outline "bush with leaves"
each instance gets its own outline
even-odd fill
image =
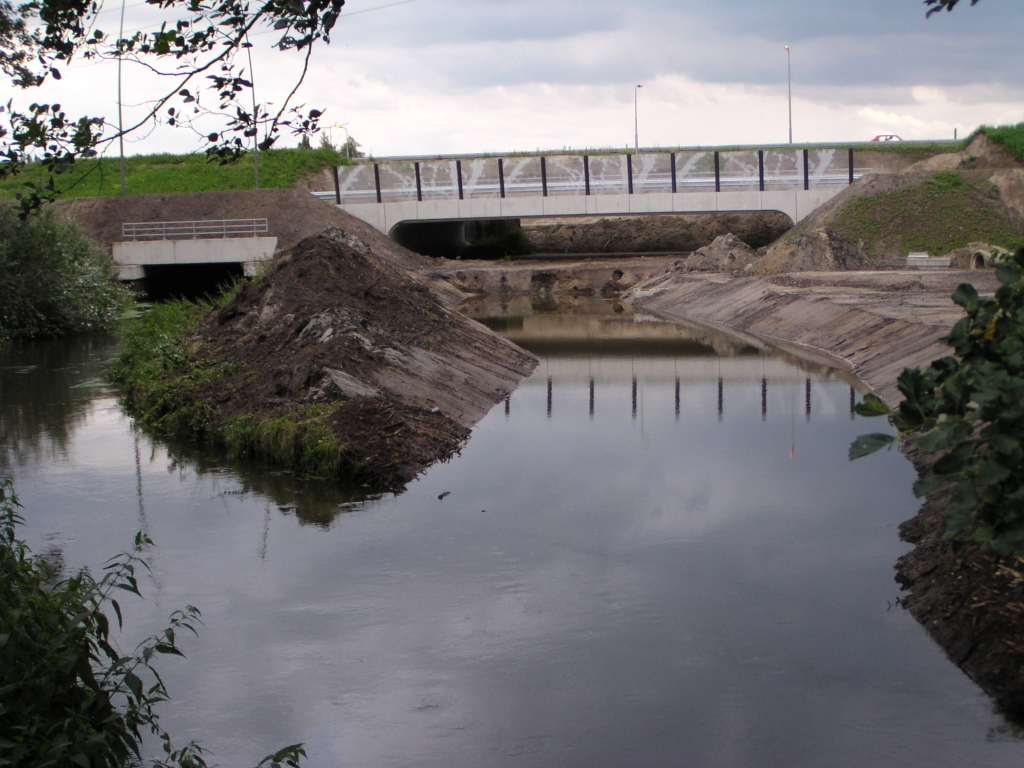
[[[967,313],[943,340],[956,354],[934,361],[926,370],[906,368],[897,380],[903,399],[895,411],[890,411],[878,397],[869,394],[856,410],[863,415],[888,415],[901,434],[910,437],[924,454],[938,454],[929,474],[922,476],[913,486],[916,496],[925,496],[947,482],[953,483],[951,514],[947,517],[945,538],[949,540],[966,533],[972,541],[1001,556],[1024,555],[1024,249],[997,264],[997,277],[1002,284],[992,299],[981,299],[973,285],[961,284],[951,297]],[[849,449],[851,460],[889,445],[895,438],[884,433],[860,436]]]
[[[71,222],[60,218],[52,209],[23,220],[13,205],[0,205],[0,337],[58,337],[77,332],[105,330],[111,327],[131,301],[130,292],[118,282],[110,257]]]
[[[122,653],[111,634],[111,611],[120,630],[123,615],[115,596],[125,592],[140,596],[136,570],[146,565],[141,555],[152,542],[139,532],[133,550],[109,560],[99,581],[85,569],[63,581],[44,557],[33,555],[15,533],[21,521],[11,479],[0,482],[0,766],[111,768],[143,765],[144,739],[151,736],[161,743],[164,757],[147,762],[154,768],[204,768],[203,749],[193,741],[177,749],[159,722],[155,706],[168,699],[167,690],[153,663],[159,655],[183,655],[177,643],[180,633],[195,633],[200,611],[192,607],[173,613],[166,629],[140,643],[132,653]],[[259,765],[268,768],[294,767],[305,754],[301,745],[292,745],[264,759]]]

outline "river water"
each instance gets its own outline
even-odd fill
[[[403,494],[362,498],[358,491],[220,461],[157,442],[137,431],[102,378],[117,341],[104,337],[19,346],[0,356],[0,456],[25,506],[25,539],[67,569],[99,565],[144,529],[155,541],[141,600],[127,604],[125,646],[160,627],[170,611],[192,603],[206,622],[198,638],[184,641],[188,659],[162,662],[174,703],[164,707],[164,723],[177,737],[198,739],[220,765],[246,767],[286,743],[306,742],[310,766],[1020,766],[1024,748],[978,691],[898,605],[892,565],[903,551],[896,525],[916,512],[910,465],[893,450],[850,464],[844,454],[854,436],[883,426],[851,415],[852,382],[839,372],[702,331],[654,321],[602,304],[591,315],[483,318],[542,358],[536,373],[478,425],[461,455],[424,473]]]

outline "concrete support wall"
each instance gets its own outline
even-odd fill
[[[843,185],[829,185],[808,190],[699,192],[571,196],[494,198],[367,203],[342,203],[339,207],[386,234],[402,222],[439,220],[450,221],[481,219],[523,218],[558,216],[578,216],[756,211],[781,211],[797,223],[821,205],[847,188]]]
[[[139,241],[117,242],[112,243],[113,259],[122,280],[142,279],[145,266],[156,266],[225,263],[242,263],[247,274],[252,273],[258,263],[272,258],[277,246],[277,237]]]

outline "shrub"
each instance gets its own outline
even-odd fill
[[[51,209],[22,221],[14,205],[0,206],[0,309],[0,337],[58,337],[73,333],[109,329],[130,302],[130,293],[118,282],[111,259],[101,248],[81,233],[73,223],[60,219]]]
[[[125,591],[139,596],[136,569],[145,564],[140,555],[152,542],[139,532],[133,550],[109,560],[98,582],[86,569],[63,581],[44,558],[32,555],[24,543],[16,538],[19,505],[9,478],[0,483],[0,766],[115,768],[142,764],[143,739],[148,733],[162,743],[164,758],[148,763],[155,768],[205,768],[202,748],[193,742],[175,749],[168,733],[160,726],[155,707],[169,696],[153,664],[160,654],[182,655],[176,640],[182,632],[195,632],[200,612],[192,606],[172,614],[168,627],[127,654],[118,649],[111,632],[110,610],[121,627],[121,609],[115,597]],[[292,745],[262,760],[260,767],[296,766],[304,752],[301,745]]]
[[[952,512],[946,519],[946,540],[968,534],[970,540],[1001,556],[1024,555],[1024,247],[1015,256],[1001,260],[996,269],[1001,286],[993,299],[981,299],[972,284],[961,284],[951,297],[955,303],[964,308],[966,314],[943,340],[954,349],[955,354],[932,362],[926,370],[906,368],[897,380],[903,399],[895,411],[890,411],[879,398],[870,394],[857,409],[863,415],[888,415],[901,433],[912,439],[923,453],[939,455],[930,472],[914,484],[915,495],[925,496],[947,481],[954,485],[951,497]],[[851,460],[870,453],[893,442],[891,435],[875,434],[859,437],[850,448]]]

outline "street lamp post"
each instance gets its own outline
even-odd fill
[[[637,153],[639,148],[638,137],[638,90],[644,86],[637,84],[634,90],[634,106],[635,128],[635,150]]]
[[[789,143],[793,144],[792,115],[792,99],[791,76],[791,55],[790,48],[787,44],[784,49],[787,53],[787,74],[788,96],[789,133]]]
[[[122,78],[123,53],[120,42],[123,38],[123,26],[126,2],[122,0],[120,19],[117,62],[118,66],[117,80],[118,100],[118,132],[120,163],[120,178],[121,196],[126,195],[126,174],[124,148],[123,117]]]

